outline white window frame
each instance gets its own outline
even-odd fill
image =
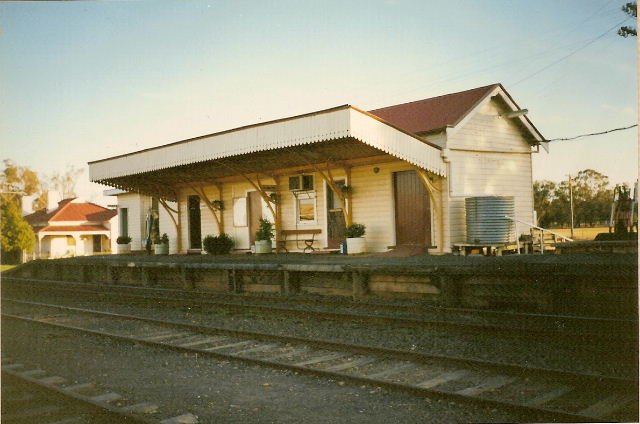
[[[295,215],[294,218],[297,225],[317,225],[318,221],[317,191],[302,191],[300,192],[296,192],[294,196],[295,200],[295,204],[294,211]],[[299,204],[300,200],[311,200],[313,205],[314,216],[314,220],[300,220],[300,211]]]

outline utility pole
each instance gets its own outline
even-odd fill
[[[572,240],[574,237],[574,209],[573,204],[572,183],[572,179],[571,175],[568,175],[570,200],[570,212],[571,236]]]

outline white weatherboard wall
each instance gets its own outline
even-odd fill
[[[177,245],[177,233],[176,228],[168,213],[162,205],[158,205],[159,227],[159,235],[166,233],[169,239],[169,252],[170,254],[178,252]],[[143,224],[146,220],[146,212],[151,205],[151,200],[150,198],[144,203],[149,205],[145,210],[143,218]],[[172,208],[176,209],[177,204],[172,202],[168,202],[168,205]],[[144,223],[143,225],[143,235],[144,233]]]
[[[448,203],[450,226],[451,243],[466,243],[466,231],[464,199],[471,196],[514,196],[516,218],[528,222],[533,222],[533,200],[531,146],[525,141],[518,126],[511,120],[498,116],[503,111],[494,100],[489,100],[479,107],[462,126],[449,136],[447,144],[450,163],[449,196]],[[519,233],[527,231],[524,227],[519,227]]]
[[[395,244],[395,213],[393,185],[393,173],[415,169],[410,163],[398,161],[352,167],[351,172],[351,179],[346,183],[353,187],[352,200],[353,222],[365,224],[366,228],[367,249],[371,252],[383,252]],[[291,230],[298,229],[321,229],[322,233],[315,238],[314,248],[322,249],[327,247],[326,194],[327,187],[319,173],[308,173],[314,176],[314,190],[309,192],[298,192],[297,196],[316,198],[316,222],[296,223],[296,195],[288,189],[288,175],[280,176],[278,189],[280,194],[281,220],[281,229]],[[248,226],[234,226],[233,207],[233,198],[246,198],[255,188],[246,181],[233,181],[223,183],[222,197],[225,207],[224,212],[224,231],[234,239],[235,249],[250,249]],[[179,190],[180,207],[182,224],[182,253],[189,249],[189,227],[187,205],[188,196],[196,194],[189,187]],[[206,204],[201,200],[201,236],[218,235],[218,229],[214,218]],[[294,235],[288,238],[287,247],[289,251],[300,251],[304,249],[303,235],[299,236],[300,241],[296,244]],[[160,220],[161,232],[166,232],[173,225],[161,207]],[[204,187],[206,194],[211,201],[219,198],[217,186],[210,185]],[[434,244],[438,244],[438,229],[432,204],[432,239]],[[335,179],[347,179],[342,170],[336,169],[331,172]],[[260,181],[264,185],[275,185],[273,180],[266,178]],[[271,219],[269,210],[263,205],[263,216]],[[175,249],[175,237],[170,234],[171,249]],[[378,168],[378,173],[374,172],[374,168]]]
[[[397,162],[353,168],[351,172],[353,192],[352,194],[353,208],[352,222],[366,225],[366,240],[367,250],[371,252],[382,252],[387,251],[389,246],[395,245],[395,213],[393,195],[393,172],[414,169],[405,162]],[[378,173],[373,172],[374,167],[380,168]]]
[[[126,193],[117,196],[118,200],[118,211],[122,208],[127,208],[128,212],[128,234],[131,239],[131,250],[144,250],[144,240],[146,215],[151,205],[151,198],[135,193]],[[117,226],[115,229],[116,239],[119,234],[119,229]],[[114,253],[117,252],[117,248],[112,250]]]
[[[358,167],[354,167],[351,171],[353,191],[353,222],[365,224],[366,230],[367,250],[371,252],[381,252],[388,251],[390,246],[396,246],[395,211],[394,186],[394,172],[415,170],[414,166],[402,161],[384,163]],[[434,252],[440,249],[439,242],[439,231],[434,204],[430,200],[431,208],[431,236],[432,244],[438,247]],[[441,182],[435,184],[436,188],[440,188]],[[378,172],[374,173],[374,168],[378,168]]]
[[[110,238],[107,243],[109,251],[113,253],[117,252],[117,240],[119,229],[119,221],[117,213],[108,223],[107,227],[109,228],[110,234]],[[107,252],[102,252],[105,253]]]

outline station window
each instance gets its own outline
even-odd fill
[[[310,195],[301,195],[297,197],[296,202],[296,216],[297,222],[301,224],[310,223],[315,223],[317,211],[316,210],[316,199],[315,195],[308,194]]]

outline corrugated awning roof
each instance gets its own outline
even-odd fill
[[[186,182],[198,176],[206,175],[212,178],[233,174],[235,167],[251,162],[251,172],[261,172],[313,162],[316,156],[319,163],[329,158],[337,160],[370,156],[384,153],[413,164],[443,177],[446,171],[437,146],[428,143],[414,135],[379,118],[349,105],[217,133],[89,163],[91,180],[122,189],[145,192],[140,187],[152,183],[159,187],[163,184],[161,180],[152,181],[152,175],[162,170],[164,176],[173,173],[181,174]]]

